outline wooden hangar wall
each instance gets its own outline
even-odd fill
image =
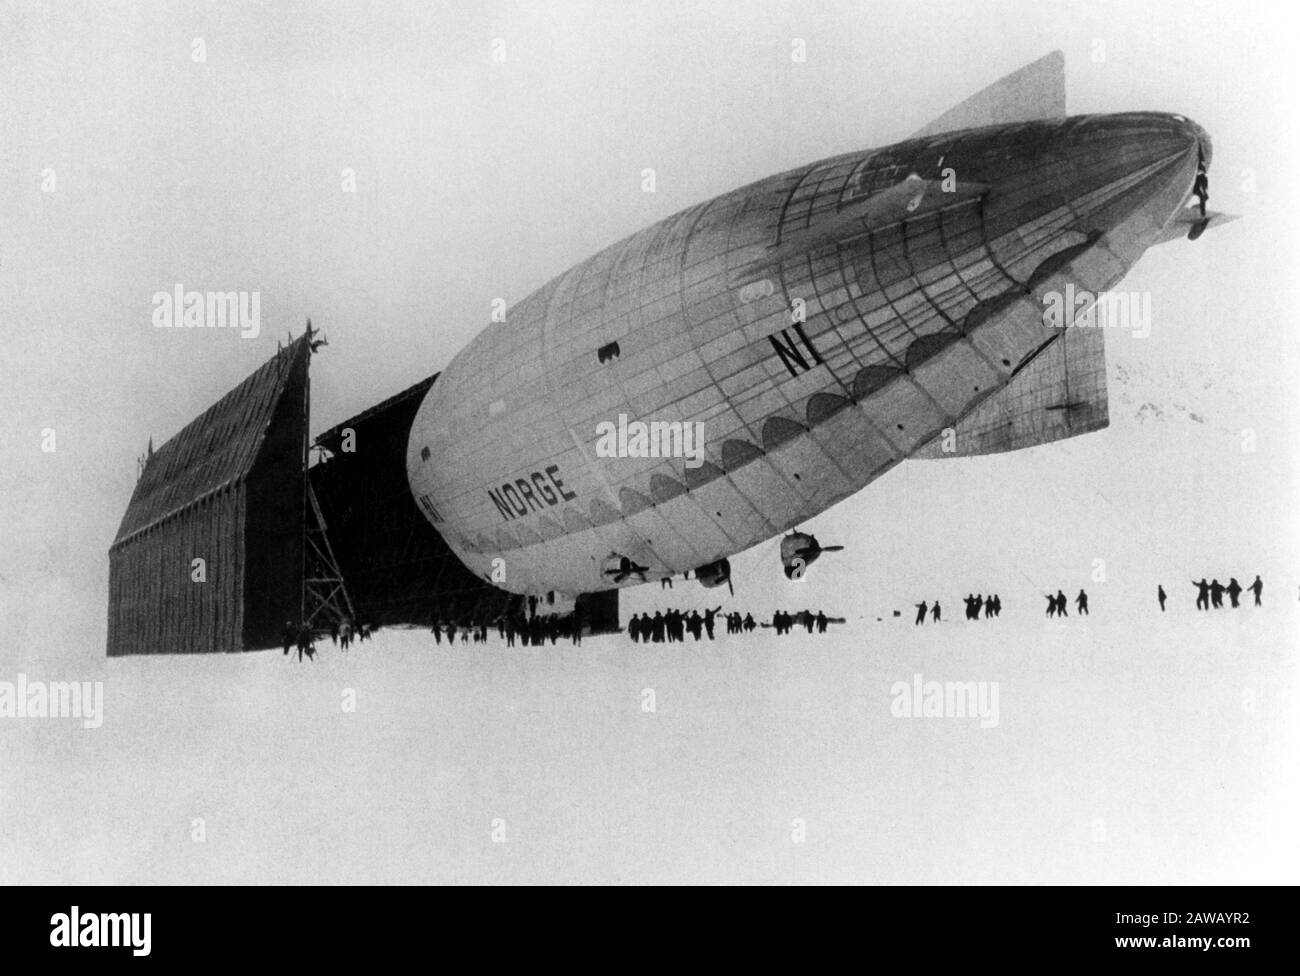
[[[147,458],[110,551],[107,656],[252,650],[278,646],[285,619],[297,619],[300,612],[304,507],[302,470],[307,418],[309,344],[306,334],[283,349]]]

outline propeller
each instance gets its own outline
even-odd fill
[[[832,552],[843,551],[844,547],[839,545],[827,546],[819,546],[815,544],[814,545],[801,548],[795,551],[795,555],[805,559],[809,556],[815,556],[825,552]]]

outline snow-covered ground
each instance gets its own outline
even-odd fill
[[[1295,881],[1295,649],[1300,603],[1201,615],[1180,606],[1144,617],[1140,630],[1095,617],[1051,622],[1029,608],[994,620],[914,628],[908,618],[855,620],[825,636],[757,634],[682,645],[634,645],[621,635],[541,648],[435,644],[423,632],[384,632],[345,655],[329,647],[315,665],[288,663],[279,652],[104,661],[94,674],[33,672],[28,678],[103,678],[105,720],[95,731],[68,720],[4,721],[0,789],[0,882],[610,882],[614,881],[1140,883]],[[995,718],[897,718],[898,700],[920,673],[922,682],[977,682],[998,690]]]

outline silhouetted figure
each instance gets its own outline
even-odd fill
[[[1224,588],[1229,598],[1231,608],[1239,608],[1239,596],[1243,589],[1235,578],[1231,576],[1229,584]]]
[[[283,654],[287,656],[295,642],[296,636],[296,629],[290,620],[286,620],[282,634],[283,646]]]
[[[1208,190],[1208,176],[1204,160],[1203,153],[1198,153],[1198,164],[1192,192],[1198,198],[1200,211],[1202,218],[1207,217]]]
[[[941,621],[941,609],[939,601],[936,600],[932,607],[931,614],[932,618],[932,622],[937,623]]]
[[[1225,588],[1216,578],[1211,581],[1210,586],[1211,604],[1213,608],[1222,608],[1222,599]]]
[[[747,613],[743,622],[744,631],[748,633],[756,629],[757,625],[752,615]]]
[[[712,609],[706,609],[704,616],[704,625],[707,636],[709,640],[714,640],[715,615],[721,610],[721,605]]]
[[[1076,598],[1076,602],[1077,612],[1081,615],[1089,615],[1088,604],[1088,598],[1086,592],[1081,588]]]
[[[1254,606],[1262,606],[1261,597],[1263,586],[1260,576],[1258,574],[1252,584],[1248,589],[1254,594]]]
[[[686,627],[689,631],[696,642],[701,639],[703,624],[703,619],[697,610],[692,610],[691,614],[685,620]]]
[[[993,599],[994,617],[999,617],[1002,607],[1000,595],[994,593]]]
[[[985,620],[994,616],[994,604],[993,597],[990,595],[984,602],[984,614]]]
[[[1049,594],[1045,596],[1047,600],[1046,616],[1050,618],[1055,616],[1056,610],[1056,599],[1054,595]]]
[[[664,642],[666,626],[664,616],[660,611],[656,611],[651,623],[652,642],[656,643],[660,643]]]
[[[1057,615],[1063,617],[1068,616],[1067,603],[1067,599],[1062,590],[1058,590],[1056,597]]]
[[[823,634],[827,631],[828,619],[823,611],[819,610],[816,616],[816,625],[817,633]]]
[[[1167,595],[1163,588],[1163,586],[1158,584],[1157,597],[1161,612],[1165,612],[1165,606]]]
[[[1208,610],[1210,605],[1210,584],[1203,578],[1200,582],[1193,581],[1192,585],[1198,588],[1198,594],[1195,607],[1199,610]]]
[[[302,625],[298,628],[297,637],[298,660],[300,664],[305,653],[310,660],[314,653],[314,648],[312,645],[313,636],[311,631],[306,625]]]
[[[927,602],[923,601],[916,605],[917,613],[914,624],[916,626],[923,625],[928,609]]]

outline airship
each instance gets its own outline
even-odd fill
[[[863,489],[900,463],[1005,452],[1096,431],[1108,425],[1103,328],[1051,320],[1044,310],[1067,295],[1077,312],[1111,291],[1147,249],[1161,241],[1199,234],[1223,217],[1187,205],[1205,187],[1213,148],[1205,130],[1183,115],[1153,112],[1066,116],[1063,59],[1058,51],[984,90],[905,142],[831,157],[778,174],[692,206],[603,249],[518,302],[452,359],[417,410],[405,455],[410,490],[428,519],[468,568],[515,594],[583,594],[691,573],[707,586],[730,582],[730,557],[796,527]]]
[[[481,624],[539,614],[565,615],[595,632],[618,630],[617,593],[625,587],[685,576],[706,587],[731,586],[731,557],[779,536],[784,575],[796,580],[826,548],[798,528],[902,464],[1013,451],[1102,430],[1108,423],[1104,334],[1093,312],[1147,249],[1232,219],[1206,209],[1211,138],[1185,115],[1157,112],[1070,116],[1065,111],[1064,58],[1056,51],[970,97],[904,142],[839,155],[782,172],[682,210],[602,250],[507,308],[439,372],[311,439],[308,362],[323,342],[311,328],[157,450],[151,445],[110,554],[109,655],[273,648],[294,626]]]

